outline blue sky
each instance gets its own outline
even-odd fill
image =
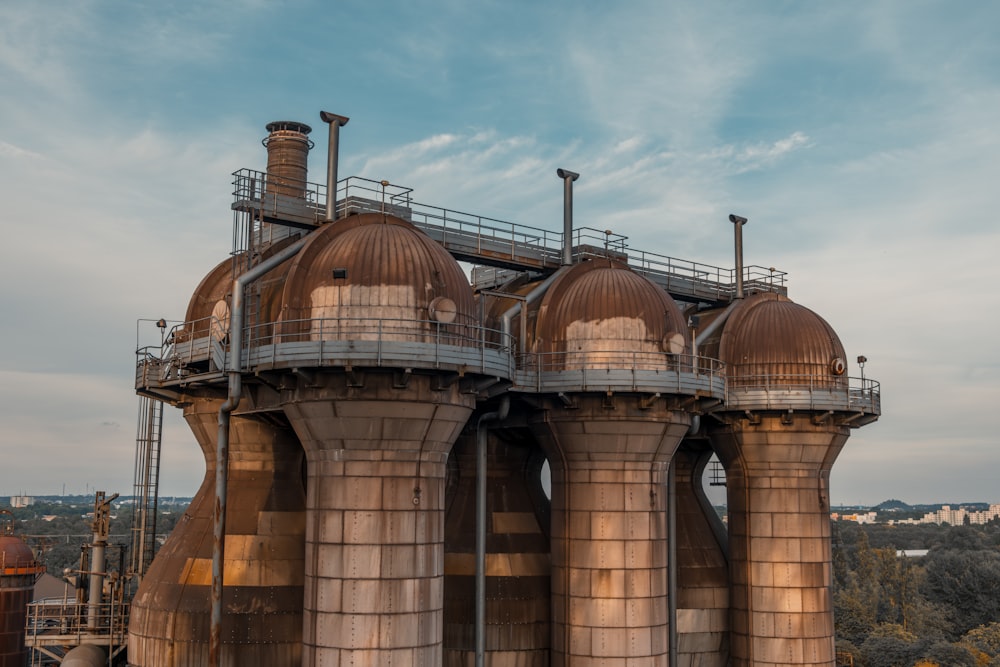
[[[745,261],[789,272],[789,296],[824,316],[840,334],[850,357],[868,356],[867,375],[882,381],[884,418],[854,433],[833,472],[833,503],[999,500],[1000,439],[994,417],[1000,398],[998,224],[1000,205],[1000,6],[994,3],[896,2],[363,2],[245,2],[12,1],[0,4],[0,181],[3,185],[0,303],[0,494],[131,489],[136,407],[132,387],[137,318],[180,318],[198,281],[229,252],[231,171],[264,166],[264,124],[287,118],[312,124],[320,147],[326,142],[320,108],[352,117],[341,136],[341,176],[358,175],[413,187],[418,201],[560,231],[561,189],[555,167],[577,170],[576,224],[626,234],[634,248],[731,267],[731,211],[747,216]],[[163,493],[192,495],[204,474],[200,452],[175,410],[164,431]],[[311,180],[322,181],[325,158],[320,148],[311,159]]]

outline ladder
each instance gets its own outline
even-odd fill
[[[131,544],[129,562],[129,573],[139,582],[153,559],[156,542],[156,520],[158,500],[158,484],[162,436],[163,402],[140,394],[138,412],[133,497],[134,506],[131,531]]]

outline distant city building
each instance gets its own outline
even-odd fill
[[[1000,504],[991,504],[987,510],[979,511],[968,511],[960,507],[954,509],[949,505],[945,505],[939,510],[927,513],[921,519],[905,519],[888,522],[892,524],[936,524],[963,525],[967,523],[975,525],[982,525],[1000,517]]]
[[[10,497],[10,504],[12,508],[23,508],[34,504],[35,500],[32,496],[19,495]]]
[[[876,521],[877,512],[872,511],[865,513],[857,513],[847,514],[831,513],[831,520],[850,521],[860,524],[874,524]]]

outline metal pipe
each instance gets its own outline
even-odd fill
[[[566,266],[572,264],[573,207],[572,188],[572,182],[579,178],[579,174],[565,169],[559,168],[556,173],[564,182],[564,227],[563,250],[562,265]]]
[[[329,124],[329,135],[327,161],[327,195],[325,216],[327,221],[334,221],[337,217],[336,206],[338,175],[339,141],[339,128],[347,124],[350,118],[321,110],[320,115],[321,120]]]
[[[242,360],[243,332],[245,311],[244,294],[246,286],[297,254],[312,237],[307,235],[265,260],[234,280],[229,328],[230,351],[228,397],[219,409],[218,436],[216,451],[216,498],[214,510],[214,519],[209,650],[209,667],[219,667],[221,655],[221,628],[222,618],[223,568],[225,548],[229,436],[231,414],[239,404],[242,396]]]
[[[475,667],[485,667],[485,625],[486,589],[485,582],[486,560],[486,531],[487,514],[486,510],[487,470],[487,429],[484,423],[492,421],[501,421],[506,418],[509,410],[509,398],[504,396],[497,411],[483,414],[477,423],[476,478],[475,597]]]
[[[668,467],[668,498],[667,519],[668,559],[668,643],[669,665],[679,665],[678,654],[677,607],[678,581],[677,544],[676,489],[676,463],[672,456]]]
[[[91,552],[88,599],[88,629],[94,632],[98,632],[100,623],[100,613],[103,594],[103,584],[106,571],[106,536],[102,536],[95,533]]]
[[[727,308],[706,327],[695,339],[695,346],[702,346],[708,338],[725,322],[735,309],[739,302],[734,301],[729,304]]]
[[[513,317],[524,311],[524,306],[530,305],[546,292],[553,283],[568,267],[563,265],[523,297],[513,294],[508,297],[519,300],[501,315],[501,325],[505,340],[509,339],[511,334],[511,324]],[[526,323],[522,316],[522,334],[519,343],[520,352],[525,353]]]
[[[747,218],[731,214],[729,216],[730,222],[734,223],[735,239],[735,258],[736,266],[735,270],[736,276],[736,290],[735,299],[743,299],[743,257],[742,228],[747,222]]]

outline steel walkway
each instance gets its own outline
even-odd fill
[[[411,200],[411,189],[358,177],[348,177],[338,183],[338,218],[354,213],[385,212],[411,221],[459,260],[504,271],[550,273],[562,263],[563,233],[418,203]],[[610,257],[627,263],[636,271],[652,280],[675,298],[682,301],[726,304],[734,298],[736,290],[734,270],[631,249],[625,236],[589,228],[578,228],[573,231],[573,256],[575,260],[587,257]],[[266,192],[265,172],[243,169],[234,173],[234,195],[233,210],[253,220],[302,228],[315,228],[325,219],[326,186],[318,183],[302,183],[302,196]],[[763,291],[786,294],[786,273],[770,268],[750,265],[744,267],[744,289],[747,294]]]

